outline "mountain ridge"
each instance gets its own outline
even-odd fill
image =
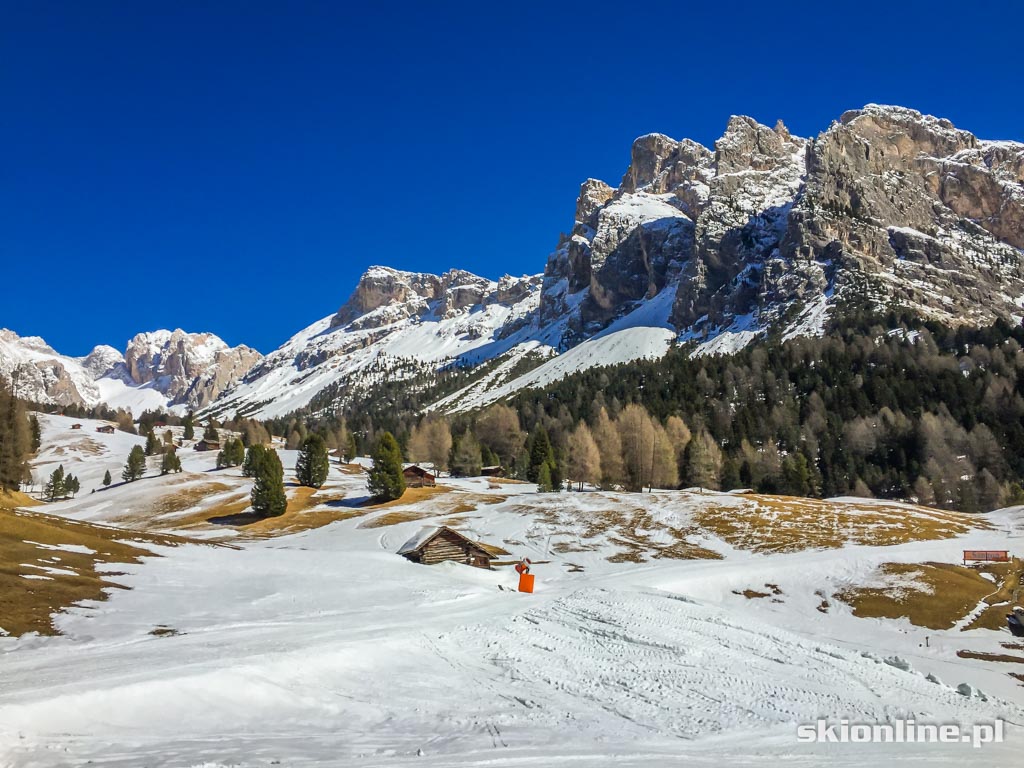
[[[592,177],[580,184],[571,231],[560,237],[541,274],[493,280],[454,268],[440,274],[370,266],[340,309],[300,331],[268,356],[224,361],[229,371],[189,394],[184,366],[169,393],[211,413],[277,416],[329,400],[348,401],[387,378],[420,387],[447,368],[488,365],[476,380],[430,405],[431,409],[462,410],[488,404],[522,387],[542,385],[581,368],[661,355],[674,343],[691,343],[695,354],[727,354],[774,328],[786,338],[821,334],[838,301],[852,291],[877,307],[896,303],[944,323],[983,325],[999,318],[1020,322],[1024,303],[1024,143],[982,140],[946,120],[901,107],[870,104],[845,113],[814,138],[795,137],[780,120],[771,128],[745,116],[732,116],[713,147],[649,132],[632,142],[629,164],[617,187]],[[132,382],[155,384],[159,375],[147,376],[154,356],[140,351],[141,370],[126,361]]]

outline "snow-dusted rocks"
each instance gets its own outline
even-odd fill
[[[231,348],[214,334],[189,334],[179,330],[139,334],[130,341],[125,355],[106,345],[97,346],[87,357],[77,358],[61,355],[39,337],[21,337],[8,329],[0,329],[0,373],[9,380],[17,370],[19,394],[32,402],[91,406],[103,403],[114,408],[123,407],[134,412],[177,405],[196,409],[210,403],[225,389],[237,382],[263,356],[246,346]]]
[[[384,380],[393,381],[428,375],[449,364],[473,365],[514,352],[517,356],[538,345],[532,341],[537,329],[532,322],[539,298],[540,276],[505,277],[495,282],[458,269],[439,275],[406,272],[378,266],[369,268],[360,280],[355,291],[338,313],[305,328],[252,369],[243,382],[217,401],[209,412],[228,414],[240,413],[263,416],[282,415],[314,404],[330,389],[341,397],[354,397]]]
[[[211,333],[187,333],[178,329],[173,331],[164,330],[136,335],[129,343],[124,359],[131,381],[141,385],[150,384],[167,397],[170,404],[186,404],[191,407],[203,407],[215,400],[223,391],[237,382],[263,357],[260,353],[248,346],[229,347],[223,340]]]

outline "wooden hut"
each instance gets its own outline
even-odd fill
[[[194,450],[199,451],[209,451],[220,450],[220,442],[210,439],[201,439],[195,446]]]
[[[482,568],[490,568],[492,556],[482,545],[469,539],[460,533],[446,526],[423,528],[400,548],[398,553],[413,562],[430,565],[445,561],[452,561]]]
[[[420,487],[434,487],[436,483],[436,478],[434,474],[418,465],[411,465],[403,469],[403,474],[406,486],[411,488]]]
[[[505,478],[506,471],[504,467],[500,465],[490,466],[482,467],[481,472],[481,476],[488,477],[492,477]]]
[[[81,430],[82,426],[83,425],[79,423],[75,423],[71,425],[71,429],[74,430]]]
[[[114,426],[108,424],[104,424],[96,428],[96,432],[107,434],[114,434],[115,430]]]

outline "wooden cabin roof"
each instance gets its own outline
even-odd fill
[[[481,553],[489,557],[494,556],[483,545],[470,539],[459,532],[446,526],[428,526],[422,528],[399,549],[398,554],[405,555],[419,551],[429,544],[436,537],[446,532],[454,535]]]
[[[405,466],[402,473],[410,473],[422,476],[429,476],[433,477],[434,473],[418,465]]]

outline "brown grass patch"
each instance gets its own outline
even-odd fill
[[[151,534],[107,526],[101,526],[35,512],[0,509],[0,627],[14,636],[33,631],[43,634],[55,634],[50,615],[82,601],[106,599],[105,589],[121,586],[111,579],[115,574],[97,572],[96,565],[102,563],[138,563],[142,557],[155,556],[150,550],[135,546],[125,541],[171,546],[194,541],[176,536]],[[91,552],[69,552],[52,547],[75,545],[88,548]],[[47,578],[25,579],[25,575],[43,576]],[[44,569],[57,569],[71,573],[49,572]]]
[[[251,505],[248,493],[244,498],[219,506],[214,510],[217,514],[207,518],[207,522],[217,525],[235,526],[246,538],[266,538],[319,528],[334,522],[364,515],[367,510],[356,507],[346,507],[339,504],[343,499],[343,495],[331,494],[318,489],[290,484],[288,490],[288,501],[285,513],[279,516],[262,518],[244,511]]]
[[[23,507],[29,507],[41,505],[43,502],[33,498],[27,494],[17,491],[0,491],[0,510],[11,510]]]
[[[838,548],[851,544],[880,546],[901,544],[916,541],[952,538],[975,528],[990,528],[989,524],[980,517],[917,506],[912,513],[905,508],[882,504],[838,503],[806,498],[750,494],[737,498],[738,503],[729,505],[710,503],[701,506],[694,514],[698,525],[739,548],[765,553]]]
[[[748,599],[758,599],[770,597],[770,593],[756,591],[748,588],[748,589],[741,591],[733,590],[733,594],[741,595]]]
[[[1000,654],[984,652],[979,652],[967,650],[957,650],[957,656],[962,658],[1004,663],[1019,663],[1024,664],[1024,656],[1015,656],[1007,654]]]
[[[981,570],[947,563],[904,564],[886,563],[879,570],[894,582],[893,586],[847,589],[833,596],[852,606],[855,616],[878,618],[906,618],[916,625],[934,629],[949,629],[968,616],[983,600],[988,606],[963,629],[985,628],[998,629],[1005,623],[1000,613],[1006,613],[1003,605],[993,605],[1005,591],[1009,582],[1020,583],[1020,560],[1007,564],[992,564],[983,571],[996,576],[996,584],[982,577]]]

